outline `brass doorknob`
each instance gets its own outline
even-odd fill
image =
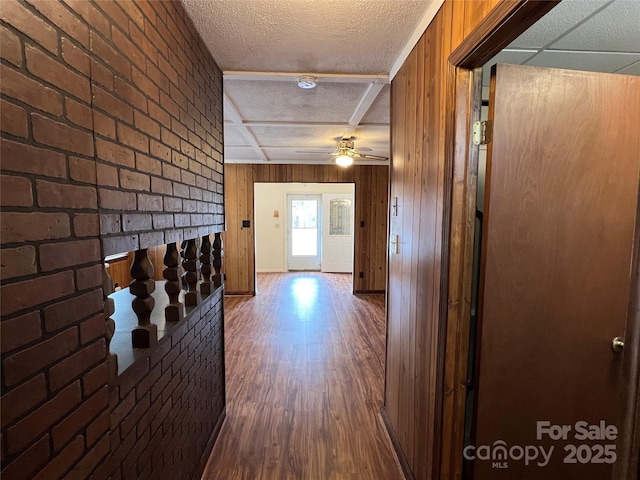
[[[614,352],[619,353],[623,351],[624,347],[624,338],[620,337],[615,337],[612,342],[612,349]]]

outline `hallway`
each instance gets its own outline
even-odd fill
[[[262,480],[396,479],[401,477],[379,418],[383,392],[385,331],[383,295],[351,295],[351,276],[343,274],[304,273],[258,274],[258,293],[256,297],[226,297],[225,318],[227,389],[227,416],[203,476],[205,480],[231,479]]]

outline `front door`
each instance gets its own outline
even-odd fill
[[[287,259],[288,270],[320,270],[321,262],[321,244],[320,240],[321,230],[320,216],[321,212],[321,195],[296,195],[290,194],[287,197],[288,211],[287,248],[288,252]]]
[[[621,352],[612,348],[613,337],[625,337],[634,320],[629,301],[640,293],[630,288],[634,256],[640,164],[640,77],[498,64],[491,79],[490,119],[494,137],[489,145],[482,254],[476,406],[473,444],[465,448],[465,457],[473,460],[473,479],[569,480],[576,479],[603,480],[612,478],[615,463],[621,460],[622,440],[632,427],[628,415],[637,378],[631,378],[629,366],[637,362],[638,346],[627,344]]]

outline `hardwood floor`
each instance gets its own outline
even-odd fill
[[[402,478],[379,418],[383,395],[385,332],[384,295],[351,295],[351,275],[305,273],[259,274],[257,297],[226,297],[225,302],[225,321],[227,376],[227,417],[202,478],[208,480],[278,480],[293,479],[324,480],[333,479],[392,480]]]

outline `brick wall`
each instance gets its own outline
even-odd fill
[[[220,303],[200,305],[196,319],[189,319],[156,348],[164,358],[154,365],[153,351],[147,363],[148,373],[136,363],[134,373],[125,372],[117,388],[107,386],[105,329],[101,285],[101,265],[103,256],[189,238],[223,230],[221,74],[179,2],[52,0],[28,1],[2,0],[0,7],[0,64],[1,246],[0,326],[2,363],[1,440],[2,478],[88,478],[94,471],[115,474],[114,478],[153,475],[157,478],[180,478],[170,474],[175,464],[187,479],[198,466],[192,460],[204,451],[203,441],[223,412],[224,381],[219,378],[222,361]],[[168,385],[184,387],[173,391],[148,389],[150,383],[168,380]],[[163,453],[149,459],[146,444],[155,442]],[[171,420],[146,422],[148,409]],[[202,377],[202,371],[219,376],[193,383],[191,379]],[[130,451],[121,465],[117,454]]]

